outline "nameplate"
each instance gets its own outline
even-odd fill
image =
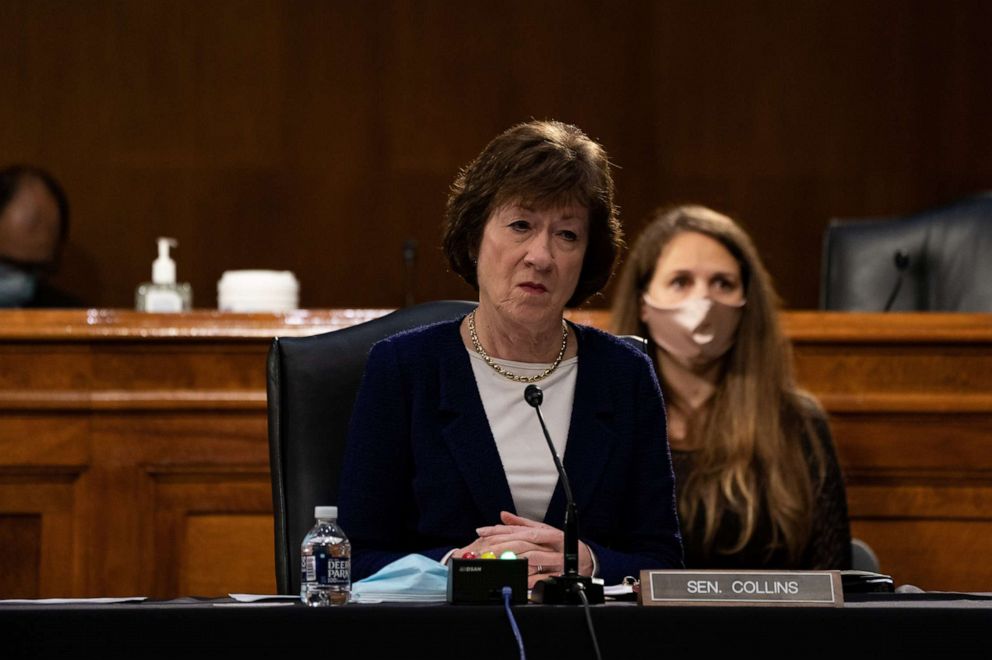
[[[641,572],[640,604],[651,606],[720,605],[809,606],[839,607],[843,605],[840,571],[733,571],[647,570]]]

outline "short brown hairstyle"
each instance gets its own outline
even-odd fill
[[[603,288],[613,273],[624,240],[614,200],[614,186],[605,149],[577,127],[555,121],[532,121],[514,126],[492,140],[477,158],[461,171],[453,183],[447,202],[443,239],[443,248],[451,269],[478,291],[476,260],[484,229],[491,213],[505,203],[516,201],[542,208],[554,207],[575,203],[587,208],[589,216],[589,238],[578,283],[567,305],[573,307],[580,305]]]

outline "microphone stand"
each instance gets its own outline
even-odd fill
[[[540,408],[543,398],[543,392],[538,386],[531,384],[525,390],[525,401],[535,409],[546,441],[562,483],[567,502],[564,525],[563,556],[563,574],[547,578],[536,583],[532,591],[531,600],[536,603],[553,604],[583,604],[583,591],[589,604],[599,604],[604,602],[603,585],[592,581],[592,577],[579,575],[579,540],[577,511],[569,480],[559,457],[554,447]]]

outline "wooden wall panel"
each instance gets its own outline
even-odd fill
[[[257,515],[218,515],[200,514],[188,516],[180,569],[179,593],[225,595],[232,593],[270,594],[276,592],[273,546],[273,529],[271,512]]]
[[[304,307],[394,307],[405,303],[403,243],[412,238],[420,245],[413,292],[419,300],[466,296],[468,289],[444,269],[437,246],[444,199],[453,176],[498,132],[521,119],[553,117],[576,123],[604,142],[617,166],[618,200],[631,235],[636,235],[648,210],[662,203],[699,200],[741,217],[752,232],[789,307],[815,307],[821,235],[829,217],[905,214],[992,186],[992,95],[986,93],[992,65],[986,26],[992,23],[992,4],[978,0],[947,2],[813,0],[802,3],[562,0],[451,4],[448,0],[396,0],[297,2],[278,0],[154,0],[140,1],[5,0],[0,6],[0,88],[9,102],[0,104],[0,160],[37,162],[53,170],[69,190],[74,212],[73,235],[57,282],[98,307],[132,307],[135,285],[148,279],[156,235],[175,235],[180,277],[193,283],[197,307],[214,307],[216,281],[226,268],[290,268],[300,276]]]
[[[971,326],[965,315],[907,315],[902,322],[879,315],[810,314],[796,313],[785,317],[796,352],[798,378],[818,397],[828,411],[841,462],[845,472],[853,533],[872,545],[883,568],[898,582],[936,590],[992,590],[992,569],[983,562],[972,561],[990,550],[992,512],[992,337],[987,319]],[[958,333],[958,341],[946,340]]]
[[[0,512],[0,548],[3,548],[4,559],[0,564],[0,593],[9,598],[38,598],[41,579],[40,557],[42,544],[41,516],[20,514],[10,515]]]
[[[869,465],[876,469],[916,469],[927,467],[937,470],[992,470],[992,411],[980,414],[947,410],[921,414],[910,411],[898,413],[887,412],[852,414],[831,410],[828,404],[834,435],[851,440],[844,448],[844,459],[851,465]]]
[[[977,519],[941,518],[937,519],[892,517],[877,520],[861,518],[852,522],[852,533],[863,539],[871,539],[871,546],[878,556],[885,572],[893,577],[897,584],[911,584],[925,590],[970,592],[987,590],[992,581],[992,577],[980,561],[972,561],[973,558],[987,557],[992,550],[992,524],[987,516]],[[925,579],[906,578],[919,574],[919,566],[927,566]],[[961,570],[961,562],[977,569],[966,574]],[[958,558],[958,563],[948,560],[948,554]]]
[[[146,540],[143,555],[153,559],[144,568],[141,579],[150,594],[163,595],[180,593],[201,596],[221,596],[231,593],[275,593],[271,491],[268,471],[256,465],[245,466],[233,465],[203,467],[155,467],[147,471],[153,482],[153,525],[144,527]]]
[[[92,496],[95,502],[132,501],[131,506],[113,506],[94,515],[91,545],[95,552],[86,565],[86,582],[88,591],[110,590],[117,595],[135,591],[160,597],[189,592],[179,591],[185,584],[182,560],[189,550],[185,543],[185,521],[191,515],[202,513],[229,514],[237,519],[246,514],[268,514],[271,510],[264,407],[245,410],[228,410],[226,406],[188,411],[185,401],[193,397],[171,398],[168,390],[158,404],[144,411],[109,411],[96,413],[92,439],[95,449],[93,479],[100,478]],[[232,565],[219,564],[215,572],[215,581],[245,586],[245,576]],[[259,536],[253,542],[271,548],[271,541]],[[127,559],[128,554],[148,558],[146,562]]]
[[[852,514],[852,533],[870,543],[884,570],[900,584],[910,583],[927,590],[987,591],[992,582],[992,565],[971,559],[987,556],[992,549],[992,469],[961,471],[923,469],[887,471],[883,469],[868,471],[848,471],[848,501]],[[913,446],[902,449],[905,454],[915,454]],[[953,450],[956,443],[944,442]]]
[[[4,557],[0,577],[1,597],[69,596],[75,594],[79,567],[77,563],[81,541],[77,524],[77,470],[54,467],[46,468],[14,467],[5,461],[0,467],[0,533]]]
[[[0,596],[27,593],[40,596],[147,595],[160,598],[274,590],[265,405],[265,351],[273,335],[304,335],[345,327],[386,313],[382,309],[317,311],[283,315],[221,315],[201,312],[171,316],[115,312],[10,312],[0,315],[0,498],[0,540],[24,551],[17,563],[0,572]],[[847,484],[853,531],[872,545],[895,580],[929,589],[992,591],[992,570],[981,561],[990,549],[992,498],[992,322],[987,315],[921,314],[857,314],[790,312],[783,319],[795,349],[800,382],[821,400],[828,412]],[[605,328],[608,315],[594,310],[571,314],[578,321]]]
[[[156,338],[154,328],[108,338],[98,332],[86,338],[73,336],[102,326],[107,314],[76,312],[10,342],[10,332],[17,319],[50,319],[45,313],[3,313],[6,337],[0,344],[0,514],[4,536],[16,535],[11,547],[26,549],[20,562],[0,579],[3,595],[22,593],[38,596],[144,595],[167,598],[182,593],[217,595],[231,591],[271,591],[274,579],[265,415],[264,362],[271,331],[262,339],[219,340],[211,335],[211,321],[200,338],[177,340],[169,318]],[[246,546],[231,562],[219,562],[207,575],[203,557],[218,558],[217,525],[227,518],[233,547]],[[202,515],[214,526],[196,526]],[[230,585],[227,592],[214,591],[220,583]],[[257,564],[256,570],[245,570],[246,562]],[[37,529],[23,522],[33,516]],[[149,317],[130,315],[141,322]]]

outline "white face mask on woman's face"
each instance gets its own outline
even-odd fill
[[[691,298],[669,307],[656,306],[645,294],[642,305],[642,319],[648,327],[652,340],[681,365],[694,370],[707,367],[723,356],[734,344],[745,301],[733,306],[702,297]]]

